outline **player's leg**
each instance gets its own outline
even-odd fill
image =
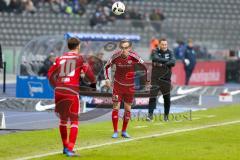
[[[70,107],[70,115],[69,115],[71,123],[70,129],[69,140],[68,148],[69,152],[68,151],[67,156],[79,156],[73,152],[73,149],[75,145],[77,139],[78,131],[78,121],[80,108],[79,97],[78,95],[72,95],[71,97],[72,103]]]
[[[124,114],[123,119],[122,132],[122,136],[126,138],[130,138],[130,137],[127,132],[126,132],[129,121],[131,118],[131,107],[132,103],[128,103],[124,102]]]
[[[59,129],[63,145],[63,154],[66,154],[68,147],[68,141],[67,126],[67,121],[63,120],[60,120]]]
[[[133,101],[134,96],[134,92],[131,93],[133,94],[124,94],[124,114],[123,119],[122,132],[122,136],[126,138],[130,138],[130,137],[127,132],[126,132],[129,121],[131,117],[131,108]]]
[[[71,151],[73,151],[73,149],[75,145],[77,137],[78,131],[78,121],[71,121],[70,132],[69,136],[69,140],[68,149]]]
[[[119,90],[120,87],[115,84],[113,90],[112,100],[113,102],[112,117],[112,121],[114,132],[112,136],[112,138],[117,138],[118,136],[118,125],[119,113],[120,105],[122,100],[122,96]]]
[[[118,136],[118,124],[119,114],[120,104],[121,102],[116,101],[114,102],[113,100],[112,118],[112,121],[114,133],[112,136],[112,138],[117,138]]]
[[[66,114],[63,113],[65,113],[64,109],[68,110],[67,106],[66,108],[67,103],[68,102],[64,100],[65,98],[65,96],[60,92],[62,91],[55,90],[55,112],[56,114],[59,118],[60,119],[59,124],[59,131],[61,136],[63,147],[63,154],[67,154],[66,153],[68,149],[68,141],[67,124],[67,118]]]
[[[72,121],[71,124],[69,138],[68,151],[66,153],[67,156],[71,157],[80,156],[74,152],[73,149],[75,145],[77,139],[78,131],[78,121]]]

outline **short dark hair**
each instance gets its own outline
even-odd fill
[[[159,43],[161,43],[161,41],[167,41],[167,39],[165,38],[161,38],[160,40],[159,38]]]
[[[131,46],[132,48],[132,42],[131,41],[127,39],[122,39],[124,40],[121,40],[119,44],[119,48],[122,48],[122,44],[124,43],[128,43],[130,48]]]
[[[79,46],[80,42],[81,41],[77,38],[73,37],[73,38],[68,39],[68,48],[69,50],[73,50],[77,48]]]

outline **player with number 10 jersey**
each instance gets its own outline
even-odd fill
[[[74,146],[76,141],[78,130],[78,117],[80,109],[79,99],[80,81],[81,72],[85,73],[92,83],[96,83],[95,77],[90,67],[84,63],[83,57],[79,54],[80,50],[80,41],[76,38],[70,38],[68,41],[68,47],[70,51],[65,53],[61,56],[57,58],[53,66],[49,69],[48,76],[50,83],[54,88],[55,102],[56,108],[55,106],[55,111],[57,115],[58,115],[60,119],[59,128],[62,140],[63,146],[63,153],[69,156],[74,156],[76,155],[73,151]],[[68,139],[67,132],[67,124],[70,119],[71,124],[70,133]]]

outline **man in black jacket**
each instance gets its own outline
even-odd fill
[[[175,64],[175,59],[173,53],[173,52],[168,49],[168,43],[166,39],[162,39],[159,41],[159,45],[152,53],[152,68],[151,85],[152,85],[150,93],[149,106],[149,114],[147,118],[148,122],[149,121],[153,120],[153,114],[154,110],[156,107],[156,102],[159,91],[162,93],[164,101],[164,120],[168,122],[168,117],[170,109],[170,100],[171,80],[171,73],[172,75],[171,69]]]

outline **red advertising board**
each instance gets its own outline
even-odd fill
[[[196,65],[192,75],[190,79],[189,85],[207,86],[208,85],[222,85],[225,83],[226,65],[225,61],[198,61]],[[185,79],[185,75],[184,66],[182,62],[180,61],[178,61],[175,66],[172,70],[172,83],[176,85],[184,85]]]

